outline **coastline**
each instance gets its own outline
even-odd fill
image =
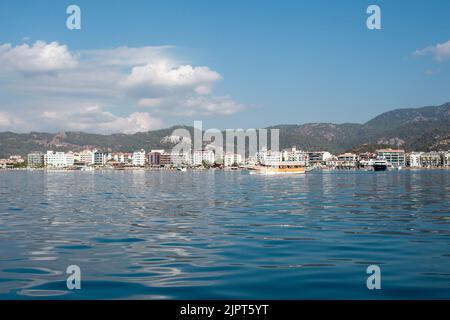
[[[178,171],[177,168],[167,168],[163,167],[159,168],[151,167],[130,167],[118,169],[109,167],[92,167],[92,170],[84,170],[69,168],[0,168],[0,172],[21,171],[32,171],[55,172],[84,172],[107,171],[152,171],[171,172]],[[374,172],[374,170],[369,170],[362,168],[311,168],[305,172]],[[429,167],[417,168],[405,167],[400,170],[395,169],[384,171],[387,172],[414,171],[430,171],[443,170],[445,171],[450,170],[450,165],[445,167]],[[247,171],[251,171],[247,168],[235,168],[231,169],[215,168],[187,168],[187,171],[221,171],[226,172]]]

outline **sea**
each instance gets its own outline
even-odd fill
[[[92,171],[0,171],[0,299],[450,299],[450,170],[409,170],[378,172],[354,171],[310,172],[298,175],[262,175],[241,171],[224,172],[220,170],[194,171],[100,170]]]

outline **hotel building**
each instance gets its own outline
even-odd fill
[[[94,164],[94,152],[88,149],[81,151],[78,155],[78,161],[83,163],[86,165],[90,165]]]
[[[345,153],[337,156],[337,160],[336,165],[339,167],[356,167],[358,162],[358,155],[351,153]]]
[[[47,152],[44,156],[44,164],[46,167],[53,168],[64,168],[69,167],[74,165],[74,158],[73,153],[69,152],[69,153],[60,152],[48,151]]]
[[[174,152],[165,152],[161,154],[160,155],[160,164],[161,166],[172,165],[191,165],[191,156],[190,152],[178,152],[180,153]]]
[[[308,152],[309,162],[312,163],[323,163],[332,158],[333,155],[329,152],[325,151],[318,151],[316,152]]]
[[[146,162],[146,153],[144,149],[141,149],[141,150],[133,152],[133,157],[132,162],[133,166],[145,166]]]
[[[443,155],[443,166],[450,167],[450,151],[446,152],[444,152]]]
[[[422,166],[422,164],[421,157],[423,153],[421,152],[412,152],[407,155],[407,165],[412,168],[421,168]]]
[[[96,166],[102,166],[106,165],[106,164],[108,160],[108,153],[101,152],[99,151],[95,151],[93,154],[93,159],[94,163],[92,163]]]
[[[396,149],[381,149],[376,151],[377,157],[379,159],[383,159],[385,160],[393,166],[396,167],[401,167],[405,166],[406,162],[405,152],[404,150]]]
[[[307,166],[309,163],[309,156],[307,152],[302,151],[295,149],[297,148],[292,148],[290,149],[286,149],[281,152],[281,161],[286,162],[295,162],[299,164],[300,165]]]
[[[131,153],[124,153],[120,152],[118,153],[113,153],[112,155],[112,159],[117,162],[120,163],[124,164],[128,164],[131,160],[133,158],[133,154]]]
[[[215,160],[215,155],[213,151],[211,150],[196,150],[198,151],[194,151],[192,159],[192,165],[195,166],[199,166],[203,164],[203,162],[209,163],[210,164],[214,164]]]
[[[32,168],[41,167],[44,165],[44,154],[40,152],[34,152],[27,155],[27,163],[28,167]]]
[[[241,164],[242,162],[242,155],[238,154],[230,153],[225,153],[224,156],[224,166],[227,167],[228,167]]]
[[[148,164],[152,166],[160,166],[161,163],[160,158],[162,153],[163,155],[164,151],[164,150],[160,149],[162,150],[151,150],[147,155]]]
[[[437,152],[428,152],[426,153],[422,153],[420,158],[422,166],[425,167],[436,167],[441,166],[442,162],[442,160],[441,153]]]
[[[282,160],[282,156],[281,152],[268,150],[269,151],[264,151],[259,153],[257,157],[258,157],[258,161],[263,165],[270,165],[280,163]]]

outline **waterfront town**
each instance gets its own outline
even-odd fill
[[[104,152],[94,149],[87,149],[80,152],[64,152],[60,151],[34,152],[28,154],[26,159],[19,155],[13,155],[6,159],[0,159],[0,169],[14,169],[23,168],[56,170],[54,169],[73,170],[115,169],[121,170],[139,168],[156,169],[160,168],[173,169],[207,169],[211,168],[228,169],[250,168],[259,165],[268,165],[272,163],[295,163],[309,169],[342,170],[369,170],[373,167],[375,162],[381,160],[385,162],[388,168],[393,169],[409,168],[413,169],[426,168],[435,168],[450,169],[450,151],[414,152],[406,152],[400,149],[380,149],[372,153],[345,153],[334,155],[326,151],[304,151],[292,148],[279,151],[263,150],[247,157],[232,153],[217,154],[212,150],[200,150],[192,152],[175,152],[163,150],[138,150],[131,153],[123,152]]]

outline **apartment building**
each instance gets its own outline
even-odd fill
[[[145,166],[146,162],[146,153],[144,149],[141,149],[141,150],[133,152],[133,156],[132,161],[133,166]]]
[[[406,164],[406,160],[405,151],[400,149],[379,149],[381,150],[376,150],[377,158],[386,160],[388,163],[395,167],[404,167]]]
[[[53,168],[64,168],[69,167],[74,165],[74,157],[73,153],[69,152],[68,153],[51,151],[49,150],[44,156],[44,164],[46,167]]]
[[[228,167],[233,166],[237,164],[238,165],[242,163],[242,155],[238,154],[230,153],[226,153],[224,154],[223,163],[225,167]]]
[[[27,155],[27,163],[28,167],[33,168],[40,167],[44,166],[44,154],[41,152],[33,152]]]
[[[213,151],[211,150],[198,150],[194,152],[192,156],[192,164],[193,166],[197,166],[202,165],[204,161],[205,162],[210,164],[214,164],[215,160],[215,155]]]

